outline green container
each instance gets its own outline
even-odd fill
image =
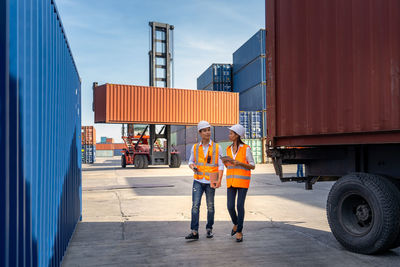
[[[250,147],[252,151],[253,157],[256,164],[263,163],[262,139],[243,139],[243,142],[250,146]]]

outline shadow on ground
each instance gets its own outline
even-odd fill
[[[64,261],[64,266],[85,266],[106,265],[121,266],[144,265],[166,265],[170,266],[185,265],[204,265],[227,266],[231,265],[266,266],[396,266],[400,259],[398,250],[394,250],[383,255],[371,256],[359,255],[346,251],[336,242],[331,233],[303,227],[301,222],[273,222],[257,221],[245,222],[244,235],[244,243],[237,243],[230,235],[231,225],[230,221],[219,221],[215,223],[214,228],[215,235],[213,239],[205,239],[205,222],[200,223],[200,237],[198,241],[187,242],[184,237],[188,232],[190,222],[178,221],[159,222],[155,221],[146,221],[142,222],[80,222]]]

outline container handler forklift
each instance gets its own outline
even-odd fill
[[[170,168],[179,168],[181,164],[181,159],[179,153],[172,148],[170,142],[170,125],[164,125],[157,135],[156,130],[156,125],[152,124],[146,126],[141,135],[134,135],[134,124],[128,124],[126,136],[125,134],[124,125],[122,128],[122,138],[125,142],[126,148],[123,149],[121,157],[121,167],[125,169],[127,165],[134,165],[135,168],[140,169],[146,168],[150,165],[169,165]],[[166,143],[164,146],[156,141],[161,138],[166,139]],[[145,135],[145,134],[149,128],[150,135]]]
[[[132,164],[138,169],[146,168],[150,165],[168,165],[172,168],[179,168],[181,164],[181,159],[179,153],[171,148],[171,125],[164,125],[158,133],[156,133],[156,125],[152,124],[146,126],[140,137],[134,134],[134,124],[127,124],[127,133],[125,136],[124,124],[122,128],[122,138],[126,145],[121,156],[121,164],[122,168]],[[149,23],[151,34],[151,49],[149,52],[149,85],[159,87],[171,87],[171,61],[173,64],[173,32],[174,26],[169,24],[154,22]],[[166,140],[165,146],[158,144],[157,140],[161,138]],[[146,130],[149,130],[149,136],[145,136]]]

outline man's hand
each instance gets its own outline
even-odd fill
[[[216,184],[216,188],[222,187],[221,186],[222,179],[218,179],[217,183]]]
[[[190,164],[189,166],[193,171],[195,173],[198,171],[197,166],[194,164]]]

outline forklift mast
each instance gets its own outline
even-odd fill
[[[149,22],[150,30],[150,39],[149,64],[149,85],[157,87],[171,87],[171,79],[173,87],[173,69],[171,69],[173,58],[173,34],[174,26],[168,24],[156,22]],[[171,125],[165,125],[158,134],[156,131],[156,125],[150,123],[149,127],[145,129],[142,135],[144,135],[146,130],[149,129],[150,136],[149,143],[150,147],[149,150],[150,164],[155,165],[163,164],[170,165],[171,163],[171,145],[170,141],[171,129]],[[167,140],[167,147],[166,151],[154,151],[155,142],[159,138],[163,138]],[[134,136],[134,124],[127,124],[126,127],[122,124],[122,136]],[[137,140],[136,148],[139,143]]]
[[[174,26],[168,24],[156,22],[149,22],[151,38],[151,44],[149,54],[149,85],[159,87],[171,87],[171,64],[173,52],[173,42],[171,42],[171,36],[173,37]],[[150,156],[152,164],[160,163],[166,159],[168,161],[163,164],[171,165],[171,144],[170,140],[171,130],[171,126],[167,124],[164,128],[164,131],[157,134],[155,125],[150,125]],[[167,150],[163,155],[158,152],[154,152],[154,144],[158,138],[165,138],[167,141]]]

